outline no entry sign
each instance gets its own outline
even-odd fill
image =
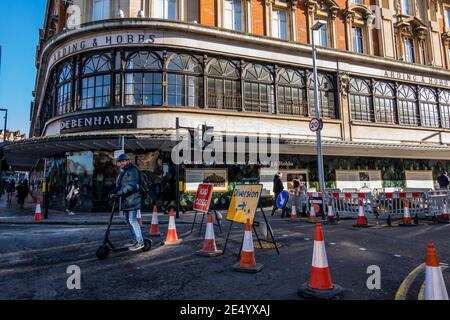
[[[200,184],[198,187],[195,200],[194,203],[193,209],[200,212],[205,212],[206,214],[209,210],[213,189],[214,184]]]

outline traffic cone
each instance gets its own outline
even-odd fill
[[[174,211],[175,210],[171,209],[169,215],[169,223],[167,235],[166,240],[164,243],[166,245],[176,245],[181,243],[183,239],[178,239],[176,228]]]
[[[327,222],[329,224],[336,224],[335,216],[334,214],[333,207],[331,203],[331,201],[328,205]]]
[[[433,242],[429,242],[427,249],[426,265],[425,274],[425,291],[424,300],[449,300],[448,294],[446,289],[445,284],[443,277],[436,250],[434,246]]]
[[[311,272],[309,282],[303,284],[299,290],[298,294],[304,297],[311,298],[318,298],[327,299],[332,298],[343,292],[343,288],[332,283],[331,276],[329,270],[323,235],[321,224],[317,222],[315,233],[312,264]]]
[[[149,236],[154,237],[163,235],[162,234],[160,231],[158,217],[157,207],[155,206],[154,205],[152,216],[151,226],[149,232]]]
[[[308,218],[308,222],[311,223],[317,223],[316,213],[314,207],[314,205],[311,205],[310,208],[310,214]]]
[[[240,262],[236,264],[232,267],[234,271],[252,273],[256,273],[262,270],[264,265],[260,263],[256,263],[254,252],[253,240],[252,233],[252,227],[250,223],[250,219],[247,219],[245,226],[244,238]]]
[[[292,222],[297,222],[299,221],[297,215],[295,201],[292,201],[291,220],[290,218],[291,223]]]
[[[141,227],[143,225],[142,220],[141,210],[139,210],[141,209],[137,210],[137,217],[138,223]]]
[[[404,208],[403,223],[399,224],[399,226],[417,226],[417,224],[412,224],[412,222],[409,211],[409,202],[410,201],[406,200],[404,202]]]
[[[362,200],[359,200],[358,207],[358,214],[357,221],[356,225],[352,225],[355,227],[368,227],[367,220],[367,219],[364,214],[364,211],[363,204]]]
[[[39,199],[37,199],[36,208],[35,210],[34,221],[42,221],[42,220],[41,203]]]
[[[439,216],[437,218],[438,223],[450,223],[449,215],[447,209],[447,204],[445,199],[444,198],[443,205],[443,213]]]
[[[207,224],[206,229],[205,238],[202,249],[196,252],[197,255],[212,257],[222,254],[222,250],[217,250],[215,239],[214,231],[213,218],[212,214],[208,213],[207,216]]]

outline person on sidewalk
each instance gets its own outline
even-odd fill
[[[67,204],[66,211],[70,216],[75,215],[73,211],[78,202],[80,190],[79,181],[77,176],[73,174],[72,173],[71,179],[68,184],[66,188],[66,194],[67,192],[66,201]]]
[[[29,191],[28,183],[27,179],[25,179],[20,182],[17,188],[18,203],[20,207],[20,209],[23,209],[24,207],[25,199],[27,198]]]
[[[12,202],[13,195],[15,191],[16,187],[15,185],[15,181],[16,180],[12,179],[7,183],[6,193],[7,191],[7,202],[10,203]]]
[[[279,195],[284,189],[283,183],[281,179],[282,177],[282,173],[278,173],[274,175],[273,186],[274,198],[274,202],[273,209],[271,215],[272,217],[277,209],[277,207],[276,202]]]
[[[141,197],[139,185],[140,181],[140,174],[136,165],[130,162],[129,157],[125,154],[123,154],[118,157],[117,161],[121,171],[116,182],[116,188],[110,193],[110,198],[115,199],[121,199],[121,207],[119,210],[123,211],[125,220],[130,230],[132,237],[132,241],[126,244],[130,251],[136,251],[142,249],[144,246],[144,241],[139,223],[137,215],[139,210],[141,210]]]
[[[439,186],[442,189],[448,189],[450,183],[447,170],[442,172],[442,173],[437,179]]]

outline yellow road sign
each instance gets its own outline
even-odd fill
[[[236,185],[233,194],[228,211],[226,219],[232,221],[240,223],[245,223],[247,219],[250,219],[250,223],[253,223],[260,196],[262,189],[262,184],[257,185]]]

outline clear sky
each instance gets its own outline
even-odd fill
[[[45,14],[46,0],[30,0],[10,1],[0,0],[0,11],[2,15],[0,19],[0,43],[2,54],[1,60],[0,81],[0,108],[8,108],[8,130],[19,130],[28,136],[29,130],[29,117],[36,72],[35,61],[36,46],[39,38],[39,28],[42,28]],[[3,131],[4,120],[2,111],[0,118],[0,127]]]

